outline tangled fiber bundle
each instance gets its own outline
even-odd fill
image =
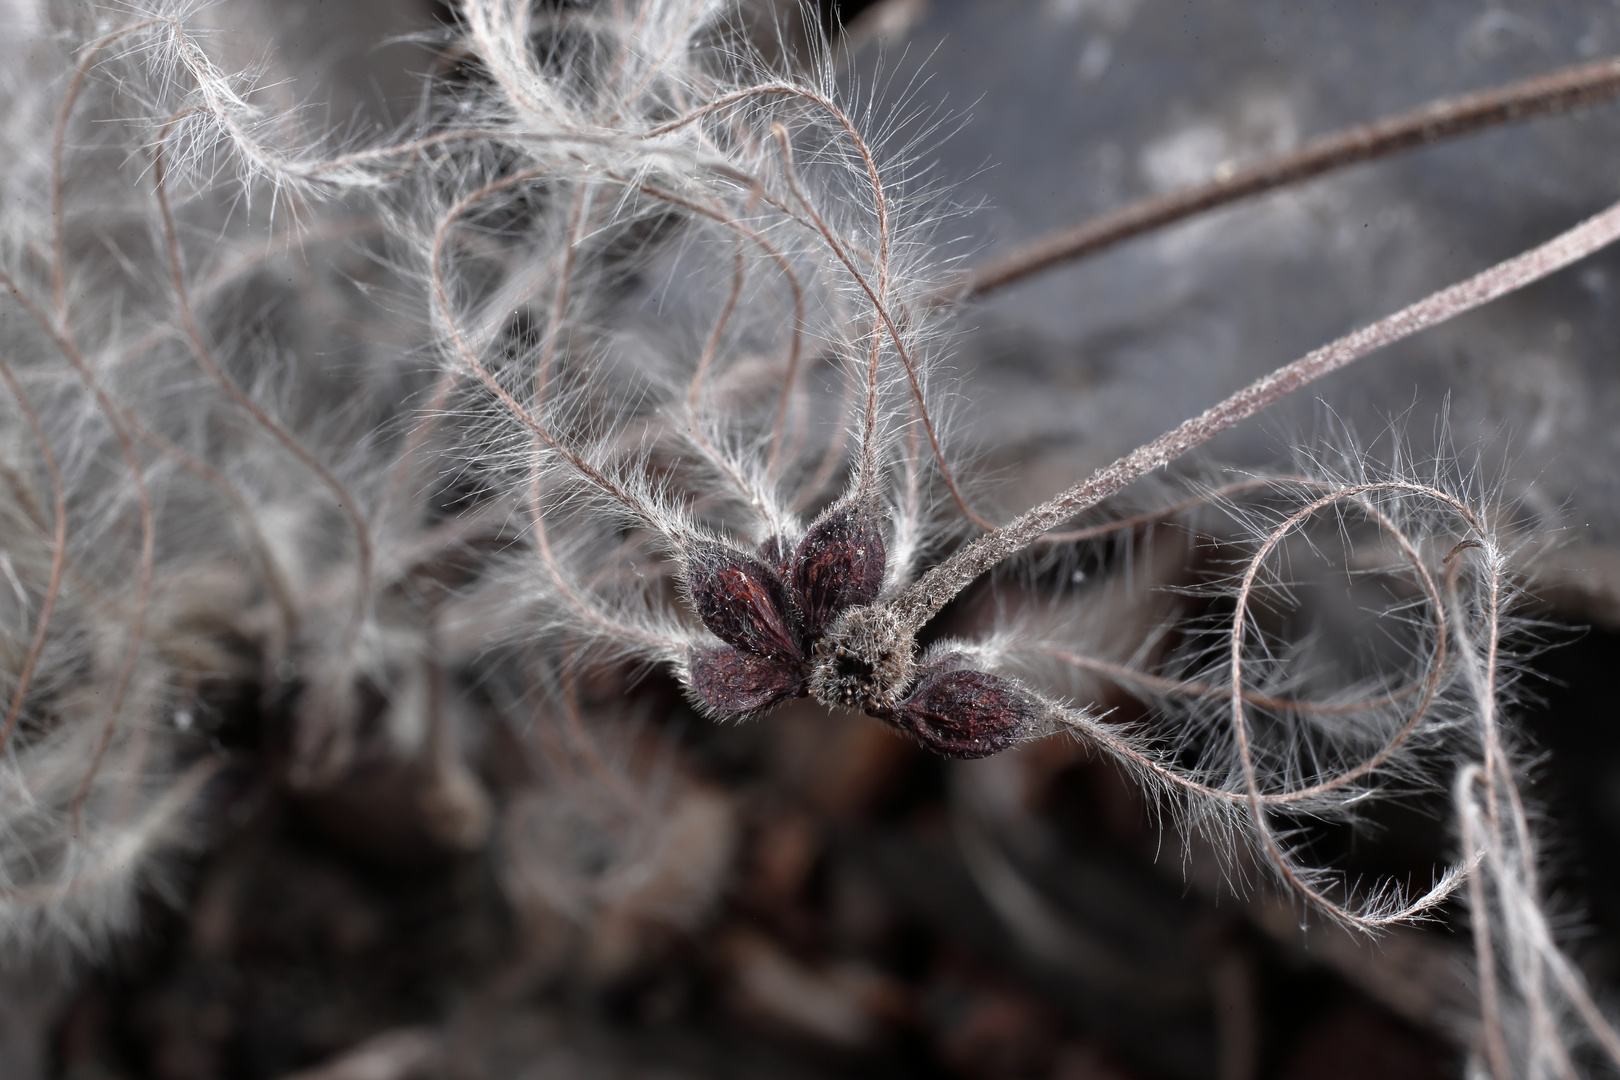
[[[96,956],[135,926],[141,894],[182,896],[166,866],[210,841],[221,786],[247,783],[227,719],[241,701],[274,718],[274,742],[250,767],[316,800],[405,792],[400,843],[497,852],[502,887],[555,950],[611,971],[649,934],[694,926],[713,905],[736,842],[723,793],[683,767],[632,691],[665,677],[707,718],[762,723],[793,698],[865,713],[939,755],[974,759],[1034,741],[1067,739],[1119,764],[1187,836],[1204,836],[1239,880],[1258,870],[1303,910],[1360,931],[1440,916],[1454,895],[1467,899],[1478,963],[1477,1062],[1492,1076],[1563,1076],[1620,1057],[1620,1044],[1542,911],[1522,752],[1510,726],[1516,553],[1528,540],[1486,482],[1454,460],[1376,462],[1349,438],[1306,451],[1295,474],[1189,481],[1191,494],[1121,508],[1120,493],[1261,410],[1370,352],[1542,278],[1620,238],[1620,207],[1309,354],[1029,510],[999,522],[954,437],[950,413],[972,408],[943,368],[960,283],[932,240],[945,205],[881,118],[848,102],[831,57],[705,0],[542,6],[511,0],[465,0],[414,118],[386,137],[329,138],[292,105],[275,69],[230,74],[199,11],[160,0],[124,8],[42,7],[29,46],[7,62],[0,361],[0,674],[0,941],[9,956]],[[1378,797],[1453,791],[1457,858],[1424,888],[1351,882],[1311,858],[1313,829],[1355,819]],[[1201,571],[1202,622],[1170,602],[1139,632],[1123,626],[1115,584],[1071,572],[1090,552],[1132,544],[1173,519],[1225,546]],[[1289,635],[1303,565],[1337,547],[1348,588],[1373,587],[1390,646],[1365,663]],[[511,739],[520,782],[497,798],[472,760],[495,740]],[[1095,705],[1115,685],[1152,706],[1145,719],[1120,722]]]

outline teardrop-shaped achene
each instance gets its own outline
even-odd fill
[[[689,658],[690,683],[693,694],[717,714],[736,716],[760,711],[800,692],[803,678],[795,668],[778,660],[731,648],[693,650]]]
[[[698,550],[686,567],[687,582],[695,608],[706,627],[724,642],[744,651],[797,664],[804,660],[791,599],[779,575],[758,559],[714,544]]]
[[[978,758],[993,755],[1008,747],[1038,716],[1038,704],[1014,682],[980,671],[960,670],[926,674],[893,711],[890,721],[914,735],[928,750],[952,758]]]
[[[863,505],[850,504],[829,512],[804,535],[793,558],[792,582],[803,603],[806,634],[814,638],[843,610],[876,600],[883,582],[886,564],[886,551],[876,513]]]

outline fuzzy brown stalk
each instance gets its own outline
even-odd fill
[[[1388,317],[1318,349],[1256,381],[1215,406],[1135,450],[1001,528],[974,539],[885,604],[889,612],[913,635],[972,580],[1031,545],[1044,533],[1301,388],[1367,354],[1524,287],[1620,239],[1620,204],[1616,204],[1550,241],[1436,293]]]

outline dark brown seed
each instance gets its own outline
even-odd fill
[[[793,559],[792,582],[803,601],[806,634],[814,639],[842,610],[874,601],[882,587],[886,561],[885,547],[875,513],[860,505],[849,505],[834,510],[812,527],[802,540]]]
[[[726,715],[740,715],[760,711],[800,692],[802,677],[795,668],[773,659],[730,648],[693,650],[689,658],[691,689],[697,698],[716,712]]]
[[[889,721],[914,735],[925,747],[944,756],[956,758],[978,758],[993,755],[1008,747],[1037,715],[1037,704],[1014,683],[987,673],[970,670],[958,670],[925,675],[906,698],[894,709]]]
[[[803,656],[786,587],[776,572],[755,558],[716,546],[699,549],[687,568],[687,581],[697,613],[708,628],[723,641],[745,651],[798,664]]]

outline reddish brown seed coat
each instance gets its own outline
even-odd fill
[[[802,679],[798,671],[780,661],[731,648],[719,648],[707,650],[693,650],[689,658],[691,688],[696,696],[716,712],[728,715],[739,715],[760,711],[801,692]]]
[[[804,659],[786,586],[776,572],[755,558],[717,546],[700,549],[687,568],[687,579],[694,605],[705,626],[721,640],[744,651],[797,664]]]
[[[927,674],[894,710],[890,721],[914,735],[924,746],[938,754],[956,758],[978,758],[993,755],[1008,747],[1036,715],[1035,703],[1011,681],[970,669]]]
[[[843,610],[873,601],[881,590],[886,564],[886,550],[875,515],[863,506],[851,505],[832,511],[805,534],[794,556],[792,583],[802,599],[806,633],[814,638]]]

